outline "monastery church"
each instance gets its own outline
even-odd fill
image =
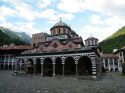
[[[69,25],[68,25],[61,20],[53,26],[50,30],[50,33],[52,34],[42,33],[33,34],[32,37],[32,45],[33,49],[27,50],[23,52],[15,58],[17,60],[15,61],[16,67],[15,65],[16,70],[20,70],[19,69],[26,71],[26,73],[35,74],[40,74],[43,76],[67,75],[71,75],[80,76],[88,75],[92,76],[93,79],[96,79],[101,73],[101,68],[100,53],[100,49],[98,46],[98,39],[91,36],[85,40],[85,45],[83,42],[82,37],[79,36],[76,32],[71,29]]]

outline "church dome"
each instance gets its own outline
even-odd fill
[[[98,40],[98,39],[92,36],[89,37],[85,40],[88,40],[93,39]]]
[[[70,27],[68,25],[60,20],[59,22],[54,25],[55,26],[65,26]]]

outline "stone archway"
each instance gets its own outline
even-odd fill
[[[22,58],[21,66],[21,70],[25,70],[26,65],[25,64],[24,60]]]
[[[65,68],[64,73],[66,75],[73,75],[77,72],[76,71],[75,61],[73,57],[68,57],[65,59],[65,63],[64,70]]]
[[[5,70],[9,69],[8,68],[8,64],[3,65],[5,66]]]
[[[57,57],[55,60],[55,74],[58,75],[62,75],[63,73],[63,68],[62,61],[60,57]]]
[[[9,64],[9,70],[13,69],[12,68],[12,64]]]
[[[44,59],[43,70],[43,76],[52,76],[53,74],[53,63],[51,58],[46,58]]]
[[[3,63],[1,63],[0,67],[1,65],[1,70],[5,69],[4,68]]]
[[[33,59],[28,59],[26,65],[26,69],[27,67],[26,72],[29,74],[33,74],[34,70],[33,71],[34,68],[33,63]]]
[[[81,75],[86,75],[84,74],[91,75],[92,73],[92,63],[90,58],[86,56],[83,56],[79,58],[78,63],[78,74]]]
[[[34,73],[38,74],[41,74],[41,62],[40,58],[37,58],[36,61],[36,67],[35,71],[37,72]]]

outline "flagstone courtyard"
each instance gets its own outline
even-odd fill
[[[67,76],[61,77],[63,76],[49,77],[43,77],[39,75],[19,75],[15,76],[13,75],[13,71],[0,71],[0,93],[125,93],[125,76],[121,75],[122,74],[118,72],[108,73],[102,78],[98,81],[88,79],[79,78],[74,77],[76,76]]]

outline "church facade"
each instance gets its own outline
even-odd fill
[[[19,70],[21,67],[23,62],[24,69],[27,73],[36,74],[41,74],[42,76],[46,76],[65,75],[74,75],[78,76],[85,75],[91,75],[93,79],[97,79],[98,77],[101,73],[101,64],[102,64],[100,60],[100,51],[98,45],[98,39],[93,37],[89,37],[89,38],[85,40],[85,46],[82,39],[82,38],[65,23],[60,20],[58,23],[57,23],[50,29],[51,35],[44,33],[33,34],[32,39],[32,43],[33,49],[25,51],[20,55],[16,56],[16,62],[15,67],[16,65],[16,70]]]

